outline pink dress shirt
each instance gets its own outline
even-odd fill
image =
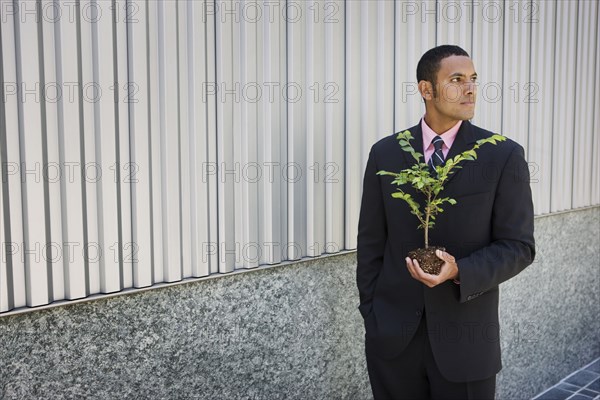
[[[440,135],[436,134],[427,124],[424,118],[422,118],[421,123],[424,154],[424,159],[427,164],[434,151],[434,147],[431,142],[436,136],[440,136],[444,142],[442,149],[443,154],[445,159],[456,137],[458,131],[461,125],[462,121],[458,121],[454,126],[445,132]]]
[[[425,161],[427,164],[434,151],[434,147],[432,141],[438,134],[429,127],[423,117],[421,120],[422,136]],[[450,129],[440,135],[444,142],[442,146],[442,151],[445,159],[455,139],[462,122],[463,121],[459,121]],[[453,282],[458,285],[460,284],[460,280],[454,278]]]

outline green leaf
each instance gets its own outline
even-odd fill
[[[423,205],[423,212],[420,204],[409,194],[400,189],[396,192],[392,193],[392,197],[404,200],[410,208],[410,213],[418,217],[420,224],[419,229],[428,229],[433,227],[436,219],[436,214],[444,213],[444,209],[440,206],[445,203],[457,204],[456,200],[447,197],[440,199],[436,198],[444,189],[444,184],[448,178],[460,168],[463,161],[472,161],[478,158],[477,148],[486,143],[496,144],[496,142],[507,140],[502,135],[494,135],[488,138],[478,140],[473,147],[460,154],[448,159],[444,165],[436,167],[437,175],[433,177],[430,173],[429,166],[424,162],[422,154],[415,151],[410,142],[413,138],[411,132],[406,130],[397,134],[400,147],[404,151],[410,153],[416,161],[412,166],[397,173],[382,171],[377,172],[378,175],[386,175],[394,177],[392,184],[400,186],[410,183],[415,190],[423,194],[427,200]]]

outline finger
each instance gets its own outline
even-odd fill
[[[439,276],[426,273],[421,269],[419,264],[416,259],[411,260],[410,258],[406,257],[405,259],[410,275],[415,279],[419,281],[424,284],[430,288],[437,286],[440,282],[439,281]]]
[[[424,280],[422,276],[423,272],[420,267],[418,261],[415,259],[411,260],[410,258],[407,258],[407,266],[411,275],[415,280],[419,281],[424,284],[428,285],[428,283]]]
[[[415,275],[416,275],[416,279],[420,281],[426,285],[431,288],[435,286],[439,283],[437,283],[438,276],[427,273],[422,270],[417,260],[413,260]]]
[[[440,279],[440,282],[446,281],[449,275],[449,271],[451,270],[451,264],[447,262],[445,262],[442,266],[440,270],[440,273],[436,276],[439,281]]]
[[[417,260],[416,259],[412,259],[414,260],[411,260],[411,273],[413,277],[414,278],[420,281],[422,281],[420,274],[421,270]]]
[[[441,259],[447,262],[455,262],[455,257],[444,251],[438,249],[437,251],[436,249],[436,256]]]
[[[414,271],[417,278],[417,279],[426,284],[427,284],[429,279],[428,274],[423,271],[419,264],[416,258],[413,262]]]
[[[413,262],[414,267],[417,272],[421,272],[423,270],[420,267],[420,266],[417,259],[414,259]]]
[[[441,270],[439,275],[435,275],[427,273],[421,270],[420,272],[419,270],[419,279],[430,287],[434,287],[438,285],[442,282],[443,282],[442,277],[443,276]]]
[[[405,259],[407,267],[408,270],[411,276],[416,279],[416,277],[414,267],[412,261],[409,257],[406,257]]]

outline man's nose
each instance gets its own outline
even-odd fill
[[[465,85],[465,94],[474,94],[476,91],[476,82],[467,82]]]

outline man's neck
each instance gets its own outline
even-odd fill
[[[438,135],[442,134],[450,129],[457,124],[460,120],[445,120],[441,121],[433,119],[426,112],[424,119],[427,125]]]

